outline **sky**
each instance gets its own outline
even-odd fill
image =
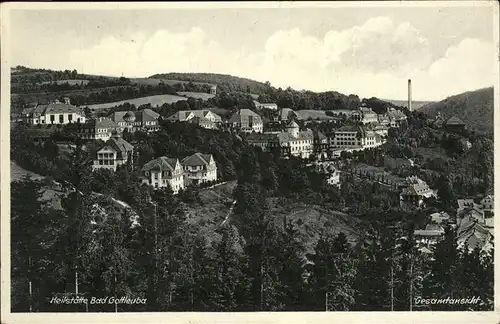
[[[194,9],[66,10],[13,10],[10,15],[11,65],[23,65],[35,68],[60,69],[76,69],[82,73],[116,76],[145,77],[158,73],[177,72],[204,72],[227,74],[269,83],[276,87],[323,91],[330,90],[367,97],[405,100],[407,96],[407,79],[412,79],[413,100],[440,100],[452,95],[493,85],[495,76],[493,63],[498,45],[494,40],[492,7],[479,6],[457,7],[410,7],[400,2],[400,6],[383,7],[329,8],[212,8]]]

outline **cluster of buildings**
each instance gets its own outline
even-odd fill
[[[437,112],[436,116],[427,120],[428,124],[436,128],[443,129],[450,132],[460,132],[465,130],[466,129],[466,125],[460,118],[456,116],[452,116],[448,118],[444,118],[441,114],[440,112]]]
[[[458,199],[455,218],[444,212],[434,213],[430,215],[430,221],[424,229],[415,230],[414,235],[417,245],[421,251],[428,254],[432,253],[432,247],[444,238],[445,230],[445,226],[451,226],[456,232],[457,248],[479,249],[487,252],[491,250],[493,246],[494,224],[493,212],[494,198],[492,195],[487,195],[477,202],[473,199]]]
[[[313,152],[314,144],[314,136],[313,131],[309,129],[304,131],[300,131],[299,126],[295,121],[291,121],[286,127],[286,131],[278,132],[250,133],[247,139],[248,143],[255,146],[259,146],[264,151],[270,151],[277,148],[283,156],[290,156],[290,155],[302,158],[309,158]]]
[[[195,154],[188,156],[181,160],[177,158],[161,157],[148,162],[141,168],[142,182],[147,184],[155,188],[161,188],[170,186],[174,193],[176,193],[190,185],[198,185],[203,183],[217,181],[217,166],[212,154],[193,153]],[[110,138],[94,152],[92,157],[93,163],[92,170],[106,169],[115,172],[118,166],[123,165],[133,165],[134,161],[134,147],[120,136],[117,130],[113,130]]]
[[[175,122],[187,122],[195,124],[207,129],[217,129],[221,126],[222,122],[222,117],[214,113],[207,109],[204,110],[187,110],[179,111],[172,115],[167,118],[168,121]]]
[[[204,183],[217,181],[217,166],[212,154],[196,153],[181,160],[177,158],[161,157],[148,162],[143,167],[141,171],[142,177],[142,182],[156,188],[161,188],[169,186],[175,194],[189,185],[198,185]]]

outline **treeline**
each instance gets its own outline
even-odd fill
[[[156,74],[150,77],[156,79],[165,79],[197,82],[217,85],[217,91],[226,92],[240,92],[258,94],[265,92],[270,86],[269,82],[264,83],[244,78],[229,75],[210,73],[168,73],[164,74]]]

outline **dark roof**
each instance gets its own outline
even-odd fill
[[[154,169],[164,170],[164,169],[172,171],[174,170],[176,165],[179,159],[175,158],[161,157],[150,161],[143,166],[142,171],[148,171]]]
[[[110,147],[118,153],[118,157],[119,159],[123,159],[128,155],[126,154],[134,149],[134,147],[133,146],[118,135],[115,133],[107,142],[96,151],[98,151],[106,147]]]
[[[81,109],[80,109],[75,106],[65,104],[61,103],[52,103],[47,106],[47,107],[45,111],[45,114],[51,114],[72,113],[81,113]]]
[[[209,164],[212,157],[212,155],[210,154],[206,154],[196,153],[183,159],[181,162],[182,165],[194,166],[207,165]]]
[[[110,119],[108,118],[98,118],[96,119],[92,119],[88,120],[85,124],[82,125],[82,127],[87,128],[91,128],[100,129],[109,128],[113,129],[117,127],[117,124]]]
[[[262,123],[262,120],[260,116],[256,113],[249,109],[242,109],[233,114],[229,121],[231,123],[240,122],[240,123],[244,121],[246,122],[251,118],[249,117],[253,117],[253,121],[257,123]]]
[[[445,125],[450,126],[454,125],[461,126],[462,126],[466,124],[459,118],[455,116],[451,116],[446,122]]]

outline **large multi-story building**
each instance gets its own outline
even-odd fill
[[[118,129],[117,124],[110,119],[103,117],[98,118],[90,119],[85,123],[72,126],[76,132],[78,137],[82,139],[93,140],[101,140],[106,141],[110,139],[112,135],[112,132]]]
[[[257,133],[263,133],[263,122],[261,117],[250,109],[242,109],[237,112],[230,118],[228,122],[230,126],[243,132],[250,133],[254,132]]]
[[[27,108],[22,111],[21,118],[30,124],[38,125],[39,124],[44,125],[61,124],[84,123],[86,119],[83,111],[79,108],[70,104],[69,98],[65,98],[65,102],[62,103],[57,100],[53,103],[41,105],[37,105],[31,108]]]
[[[250,134],[247,139],[250,144],[261,147],[265,151],[269,151],[275,148],[279,148],[281,153],[285,156],[290,155],[303,158],[309,158],[313,152],[314,144],[314,136],[313,131],[309,129],[301,132],[298,124],[294,121],[289,123],[285,132],[268,132],[261,134]]]
[[[159,114],[150,109],[145,109],[138,111],[120,111],[114,112],[109,116],[118,126],[120,131],[126,130],[130,132],[134,132],[138,130],[149,132],[151,132],[159,130],[159,122],[158,120],[160,116]]]
[[[110,139],[107,140],[106,143],[97,150],[93,158],[93,162],[92,169],[95,170],[102,169],[106,169],[116,171],[117,166],[127,164],[133,164],[133,152],[134,148],[131,144],[126,141],[115,131],[113,131],[113,134]]]
[[[330,134],[330,147],[334,149],[338,149],[357,150],[361,149],[372,148],[382,145],[383,143],[382,137],[374,131],[370,130],[363,126],[355,125],[345,125],[335,130],[335,131]]]
[[[141,171],[143,178],[142,182],[156,188],[170,187],[175,195],[181,190],[185,188],[184,177],[185,173],[181,164],[177,158],[161,157],[148,162],[144,165]]]
[[[196,153],[192,155],[185,158],[180,162],[184,170],[185,176],[185,184],[188,185],[192,184],[195,185],[211,181],[217,181],[217,168],[215,160],[211,154],[206,154]]]

